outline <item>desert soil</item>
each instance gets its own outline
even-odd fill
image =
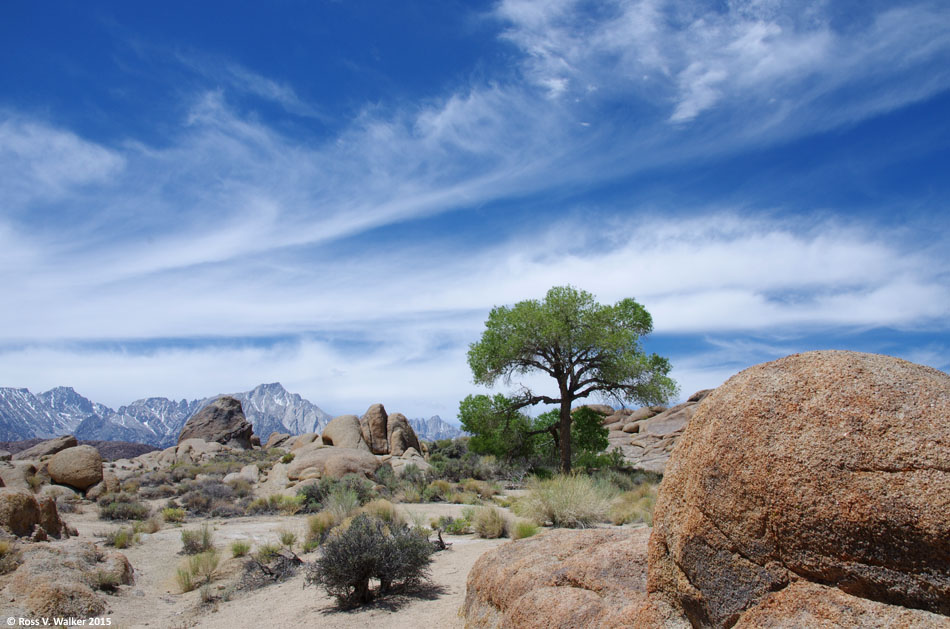
[[[467,574],[480,554],[507,541],[478,539],[473,536],[442,536],[451,548],[434,554],[429,584],[415,594],[386,597],[356,611],[341,611],[321,587],[304,587],[304,570],[300,569],[292,579],[253,590],[235,592],[230,599],[203,604],[198,590],[181,594],[175,581],[176,570],[186,558],[181,554],[181,528],[195,529],[206,522],[213,526],[215,544],[222,556],[219,576],[212,585],[213,593],[219,597],[242,576],[244,560],[230,558],[230,543],[238,539],[249,540],[254,548],[263,543],[276,543],[280,531],[291,530],[303,541],[307,516],[256,516],[225,519],[190,519],[181,527],[167,525],[155,534],[142,534],[140,543],[122,550],[134,568],[135,584],[122,586],[116,594],[105,596],[109,606],[105,617],[111,620],[111,627],[148,627],[152,629],[195,627],[278,627],[312,625],[326,628],[369,627],[376,629],[415,627],[430,629],[464,627],[458,613],[464,598]],[[101,542],[98,536],[121,525],[99,520],[95,505],[86,505],[81,513],[64,514],[64,519],[78,530],[80,538]],[[418,514],[426,524],[432,516],[446,515],[459,516],[464,506],[448,504],[400,504],[397,508],[407,515]],[[300,555],[304,561],[315,560],[317,553]]]

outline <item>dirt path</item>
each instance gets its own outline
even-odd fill
[[[310,625],[332,628],[353,627],[371,627],[375,629],[414,627],[437,629],[464,626],[458,612],[464,598],[467,575],[477,557],[508,540],[484,540],[469,536],[444,536],[453,547],[435,554],[431,570],[431,586],[418,595],[387,598],[356,611],[342,612],[337,610],[334,601],[321,589],[303,586],[303,570],[287,581],[247,592],[238,592],[230,599],[202,605],[199,591],[180,594],[175,581],[176,570],[181,564],[181,528],[168,527],[156,533],[142,536],[141,544],[122,550],[135,569],[136,584],[122,587],[116,595],[106,596],[112,627],[146,627],[159,629],[185,627],[284,627]],[[240,539],[251,540],[254,546],[276,541],[280,530],[292,530],[303,540],[306,523],[306,516],[262,516],[227,519],[195,520],[186,523],[185,528],[196,528],[205,521],[213,525],[215,543],[224,557],[212,591],[220,597],[242,572],[243,560],[230,559],[230,542]],[[78,529],[81,538],[90,539],[119,525],[98,520],[94,506],[86,506],[84,513],[67,515],[67,521]],[[463,507],[458,504],[398,505],[402,512],[420,514],[426,523],[430,517],[446,514],[459,515]],[[307,561],[317,557],[314,553],[301,557]]]

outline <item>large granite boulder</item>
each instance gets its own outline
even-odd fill
[[[795,355],[744,370],[707,396],[697,407],[675,449],[659,493],[649,551],[649,589],[658,606],[667,605],[697,627],[732,627],[757,605],[760,619],[767,604],[785,619],[795,611],[791,592],[802,592],[800,580],[812,581],[868,601],[950,615],[950,374],[890,357],[840,351],[821,351]],[[835,605],[842,595],[834,589],[825,602],[813,602],[801,618],[820,617],[822,605]]]
[[[41,540],[49,536],[58,538],[62,536],[69,537],[70,531],[60,518],[54,497],[44,496],[37,497],[25,490],[8,488],[0,488],[0,530],[12,535],[20,537],[30,537]]]
[[[41,442],[27,449],[12,455],[12,460],[39,459],[44,456],[52,455],[65,449],[77,446],[78,442],[75,436],[71,435],[65,435]]]
[[[618,447],[632,467],[661,474],[665,471],[666,466],[674,447],[693,415],[698,405],[712,390],[703,390],[693,394],[686,402],[667,409],[660,406],[643,407],[627,416],[621,421],[610,425],[609,444],[608,450]]]
[[[83,491],[102,481],[103,477],[102,459],[97,449],[88,445],[81,445],[65,449],[52,456],[48,462],[47,470],[53,482],[71,487]]]
[[[277,447],[285,447],[285,445],[292,437],[292,435],[288,433],[272,432],[268,438],[264,446],[264,449],[269,449]]]
[[[639,609],[646,597],[646,552],[649,530],[595,529],[580,531],[556,529],[522,540],[506,544],[485,553],[478,559],[468,575],[465,601],[462,610],[468,628],[515,627],[525,629],[608,627],[633,627]]]
[[[348,448],[357,448],[369,450],[368,446],[364,441],[361,432],[361,426],[359,418],[354,415],[341,415],[330,421],[324,430],[322,436],[322,441],[324,445]]]
[[[323,477],[339,478],[349,473],[357,473],[370,479],[381,464],[376,456],[363,449],[311,445],[300,449],[295,452],[295,458],[287,465],[286,474],[290,482]]]
[[[398,413],[394,413],[388,416],[387,429],[388,453],[394,456],[401,456],[410,448],[414,449],[417,453],[421,452],[421,447],[417,436],[404,414]]]
[[[199,411],[187,421],[180,434],[178,440],[179,444],[188,439],[202,439],[209,442],[215,442],[241,449],[251,449],[252,426],[245,418],[240,401],[230,396],[222,396]]]
[[[382,404],[373,404],[365,413],[360,420],[361,431],[364,442],[369,446],[370,451],[374,454],[387,454],[389,450],[388,432],[387,428],[388,416],[385,409]]]

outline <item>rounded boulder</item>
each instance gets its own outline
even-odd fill
[[[950,421],[950,374],[891,357],[841,351],[822,351],[799,354],[749,368],[730,379],[701,401],[673,452],[659,493],[649,551],[649,590],[667,600],[696,627],[730,627],[767,596],[803,579],[833,587],[859,598],[950,615]]]
[[[102,459],[97,449],[88,445],[81,445],[65,449],[57,453],[49,460],[47,469],[50,477],[54,482],[76,488],[83,491],[103,480]]]

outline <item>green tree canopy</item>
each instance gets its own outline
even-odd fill
[[[545,373],[557,383],[557,394],[540,394],[523,385],[512,403],[516,409],[540,403],[559,405],[558,429],[562,471],[571,469],[571,407],[574,401],[593,395],[617,399],[625,403],[662,404],[677,392],[675,383],[668,375],[671,366],[668,360],[655,354],[647,355],[642,348],[640,338],[652,331],[652,318],[644,308],[632,298],[623,299],[612,305],[600,305],[591,294],[570,286],[550,288],[543,301],[526,300],[511,306],[498,306],[491,310],[480,340],[470,345],[467,359],[476,383],[491,386],[502,380],[508,385],[518,376],[533,373]]]

